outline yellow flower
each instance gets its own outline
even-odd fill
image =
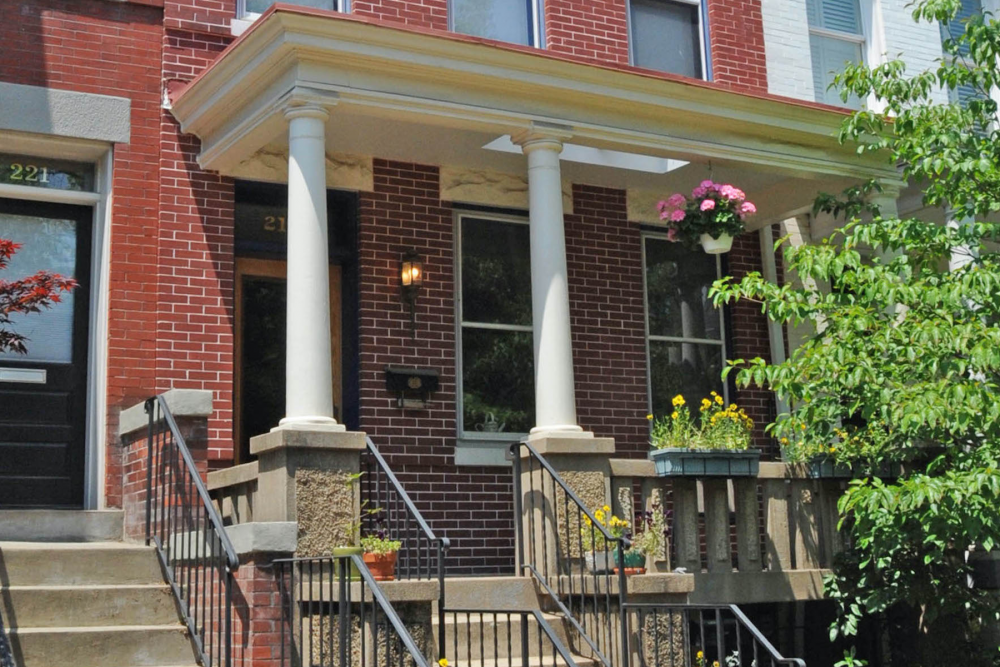
[[[781,444],[786,444],[786,446],[789,442],[788,438],[786,437],[782,437],[780,440]]]
[[[675,407],[680,407],[685,405],[685,401],[682,395],[678,394],[672,400],[672,405]]]
[[[704,658],[704,654],[703,651],[699,650],[696,656],[698,660],[700,660]]]
[[[647,420],[652,421],[654,417],[653,414],[647,414],[646,417]]]
[[[679,417],[679,413],[676,411],[674,411],[671,415],[671,419],[674,420],[675,420]]]
[[[604,514],[601,510],[597,510],[594,514],[596,519],[599,521],[604,521]]]
[[[713,663],[713,667],[720,667],[720,665],[719,661],[714,661]]]
[[[714,398],[717,405],[723,405],[724,401],[722,397],[723,396],[717,395],[719,394],[714,394]]]
[[[447,659],[448,658],[441,658],[438,662],[439,667],[449,667],[449,663]]]
[[[711,407],[712,403],[708,398],[702,398],[701,404],[700,411],[704,412]]]
[[[604,505],[602,509],[603,509],[604,512],[610,512],[611,510],[611,509],[608,505]]]

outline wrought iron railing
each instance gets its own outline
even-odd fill
[[[424,647],[419,646],[404,621],[393,607],[358,555],[283,559],[274,561],[281,603],[280,652],[281,667],[356,667],[360,665],[396,665],[412,667],[431,667],[424,653],[431,640],[429,632],[423,632]]]
[[[200,664],[206,667],[231,667],[232,659],[233,576],[239,565],[238,558],[202,480],[201,475],[181,432],[163,397],[157,396],[146,401],[145,408],[148,415],[146,482],[146,543],[154,546],[197,652]]]
[[[624,607],[628,624],[631,662],[635,667],[681,667],[718,665],[722,667],[807,667],[802,659],[783,657],[736,605],[714,606],[710,605],[625,603]]]
[[[525,574],[534,578],[565,618],[575,638],[579,655],[597,660],[606,667],[628,664],[624,649],[627,644],[623,605],[627,598],[627,578],[623,566],[629,543],[624,538],[613,536],[595,515],[563,480],[554,468],[526,441],[511,446],[515,503],[516,530],[519,568]]]
[[[499,667],[526,667],[535,664],[569,667],[577,667],[577,663],[557,632],[539,610],[446,609],[444,624],[439,626],[439,633],[446,638],[448,667],[486,666]]]

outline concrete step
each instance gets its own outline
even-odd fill
[[[505,612],[497,612],[495,620],[492,612],[486,612],[481,615],[478,613],[454,615],[450,613],[445,617],[445,650],[453,652],[457,638],[458,651],[461,656],[470,656],[478,659],[481,654],[488,658],[499,658],[505,660],[510,656],[521,658],[521,618],[519,614],[511,614],[509,620]],[[556,636],[567,648],[571,648],[565,622],[561,616],[550,614],[542,614]],[[528,648],[530,657],[539,655],[539,628],[534,616],[528,616]],[[547,637],[542,637],[541,656],[551,652],[552,647]],[[436,615],[433,621],[435,633],[439,632]]]
[[[0,510],[0,541],[57,542],[93,542],[116,541],[122,539],[124,513],[120,510],[66,510],[25,509],[21,510]]]
[[[178,622],[178,612],[171,590],[166,584],[153,585],[57,586],[13,586],[5,588],[0,596],[0,610],[7,625],[12,627],[35,628],[117,626],[142,625],[168,625]]]
[[[163,584],[163,576],[153,549],[149,547],[111,542],[97,543],[37,543],[12,541],[0,543],[0,586],[144,585]]]
[[[114,665],[133,665],[137,667],[159,667],[189,664],[195,661],[193,648],[185,630],[179,624],[168,625],[41,628],[13,628],[9,633],[17,663],[29,667],[104,667]]]

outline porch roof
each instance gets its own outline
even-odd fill
[[[183,131],[201,138],[200,166],[234,176],[239,166],[263,149],[282,150],[287,146],[286,106],[298,102],[333,107],[327,129],[329,150],[434,163],[487,167],[518,166],[507,155],[480,149],[498,137],[517,134],[539,124],[555,126],[569,135],[573,144],[700,164],[709,162],[718,173],[749,191],[748,180],[755,182],[761,224],[810,203],[817,189],[831,189],[873,176],[895,182],[898,172],[879,155],[858,156],[853,147],[840,145],[834,136],[844,116],[843,110],[773,96],[733,92],[714,84],[659,73],[582,63],[546,51],[439,31],[389,26],[354,16],[277,4],[172,100],[172,111]],[[634,174],[607,179],[585,169],[579,174],[565,173],[599,185],[664,189],[664,175]],[[706,172],[693,173],[689,164],[666,180],[698,181]],[[803,189],[802,180],[823,180]]]

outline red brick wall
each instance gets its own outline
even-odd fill
[[[757,356],[770,361],[770,346],[767,319],[758,305],[741,300],[730,307],[731,348],[729,352],[730,359],[751,359]],[[763,451],[765,460],[778,458],[777,443],[764,432],[764,427],[775,418],[774,395],[769,391],[751,387],[737,389],[735,402],[745,409],[755,422],[754,444]],[[758,232],[743,233],[734,240],[732,251],[727,256],[729,274],[738,280],[751,271],[762,272],[762,258]]]
[[[107,502],[114,507],[121,504],[121,453],[117,443],[117,416],[121,407],[137,403],[151,393],[155,385],[156,272],[149,269],[157,263],[157,231],[161,37],[162,10],[155,7],[95,0],[41,0],[21,1],[0,1],[0,81],[130,98],[132,106],[130,143],[115,146],[112,217],[108,341]]]
[[[453,222],[451,208],[439,200],[439,176],[437,167],[375,159],[374,166],[374,192],[361,194],[359,247],[360,261],[360,427],[368,432],[434,530],[449,536],[453,545],[448,558],[449,572],[493,572],[513,569],[513,536],[511,475],[508,468],[454,467],[453,462],[456,429]],[[388,364],[434,368],[440,372],[440,388],[427,411],[404,411],[396,406],[395,399],[385,389],[384,367]],[[413,247],[424,257],[425,282],[416,304],[416,338],[411,338],[409,314],[400,300],[398,269],[401,253]]]
[[[578,0],[546,0],[544,6],[545,18],[546,48],[552,52],[611,63],[628,64],[629,60],[627,14],[625,0],[595,0],[591,3]]]
[[[573,185],[574,214],[565,217],[568,271],[574,351],[574,367],[578,418],[580,425],[601,437],[615,437],[618,452],[645,452],[648,448],[648,424],[645,417],[648,411],[641,239],[639,226],[627,222],[625,191],[581,185]]]
[[[762,18],[760,0],[707,0],[713,76],[714,81],[736,90],[767,93],[767,77]]]
[[[352,13],[382,20],[388,23],[400,23],[411,26],[447,30],[448,24],[448,5],[447,0],[355,0],[352,4]]]

